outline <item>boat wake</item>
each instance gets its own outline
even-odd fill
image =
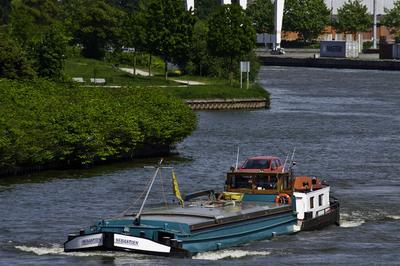
[[[387,218],[395,220],[400,220],[400,215],[388,215]]]
[[[347,213],[341,213],[340,226],[341,227],[347,228],[352,227],[357,227],[363,224],[368,221],[373,221],[392,220],[400,220],[400,215],[398,215],[388,214],[387,212],[383,212],[379,210],[375,210],[377,211],[366,212],[354,211],[349,214]]]
[[[208,252],[200,253],[193,257],[193,259],[206,260],[213,260],[230,259],[234,259],[246,257],[251,256],[267,256],[271,254],[271,252],[265,251],[256,251],[236,250],[222,250],[218,251],[212,251]]]
[[[361,220],[361,219],[359,220],[354,220],[350,221],[346,220],[340,220],[340,227],[346,228],[357,227],[365,223],[365,220]]]
[[[347,228],[357,227],[365,223],[366,221],[360,217],[357,212],[353,212],[352,214],[341,213],[340,226],[340,227]]]
[[[61,255],[66,256],[87,257],[93,256],[110,257],[122,257],[126,258],[129,257],[138,259],[143,257],[147,255],[145,255],[130,253],[121,253],[109,251],[101,251],[79,252],[65,252],[62,246],[56,245],[49,247],[43,247],[27,246],[21,245],[19,246],[15,246],[15,248],[21,251],[35,254],[39,256],[50,255]],[[200,253],[193,257],[193,259],[204,260],[211,260],[232,259],[241,258],[251,256],[265,256],[270,255],[271,252],[265,251],[256,251],[234,250],[222,250],[220,251],[212,251],[208,252]]]
[[[26,252],[33,253],[39,256],[46,255],[61,255],[65,256],[88,257],[92,256],[111,257],[117,257],[121,256],[125,257],[140,258],[146,255],[135,254],[133,253],[121,253],[109,251],[99,251],[77,252],[64,252],[64,248],[58,245],[55,245],[51,247],[42,247],[26,246],[22,245],[20,246],[15,246],[15,248],[21,251]]]

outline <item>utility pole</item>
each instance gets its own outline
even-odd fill
[[[376,5],[376,0],[373,0],[373,49],[377,49],[377,22]]]

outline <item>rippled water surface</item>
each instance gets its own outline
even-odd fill
[[[198,112],[199,125],[193,135],[177,146],[179,156],[167,158],[166,165],[174,165],[183,193],[206,188],[223,188],[223,174],[235,161],[237,145],[241,147],[241,159],[251,155],[273,154],[284,157],[296,147],[297,174],[319,175],[331,183],[335,195],[340,199],[342,208],[341,227],[333,226],[320,231],[300,233],[252,243],[222,251],[201,253],[192,259],[176,259],[110,252],[72,253],[66,254],[62,253],[62,245],[68,233],[91,224],[98,218],[118,215],[131,205],[144,188],[152,173],[152,169],[143,169],[143,165],[154,163],[157,159],[132,163],[120,163],[87,170],[61,171],[50,171],[23,177],[0,180],[0,265],[17,265],[102,264],[109,265],[140,264],[181,265],[218,264],[258,265],[273,264],[399,264],[400,234],[400,72],[271,67],[264,67],[259,75],[260,83],[272,93],[272,108],[268,110],[242,111]],[[170,186],[169,174],[165,169],[163,182],[158,181],[150,200],[156,202],[163,198],[162,188]]]

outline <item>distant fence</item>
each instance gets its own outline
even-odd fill
[[[269,108],[269,101],[265,98],[250,98],[246,99],[222,99],[200,100],[186,100],[185,102],[194,110],[214,110],[237,109],[258,109]]]

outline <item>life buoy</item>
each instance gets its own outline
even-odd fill
[[[276,203],[285,204],[291,204],[291,198],[288,194],[284,193],[279,193],[275,198],[274,202]]]

